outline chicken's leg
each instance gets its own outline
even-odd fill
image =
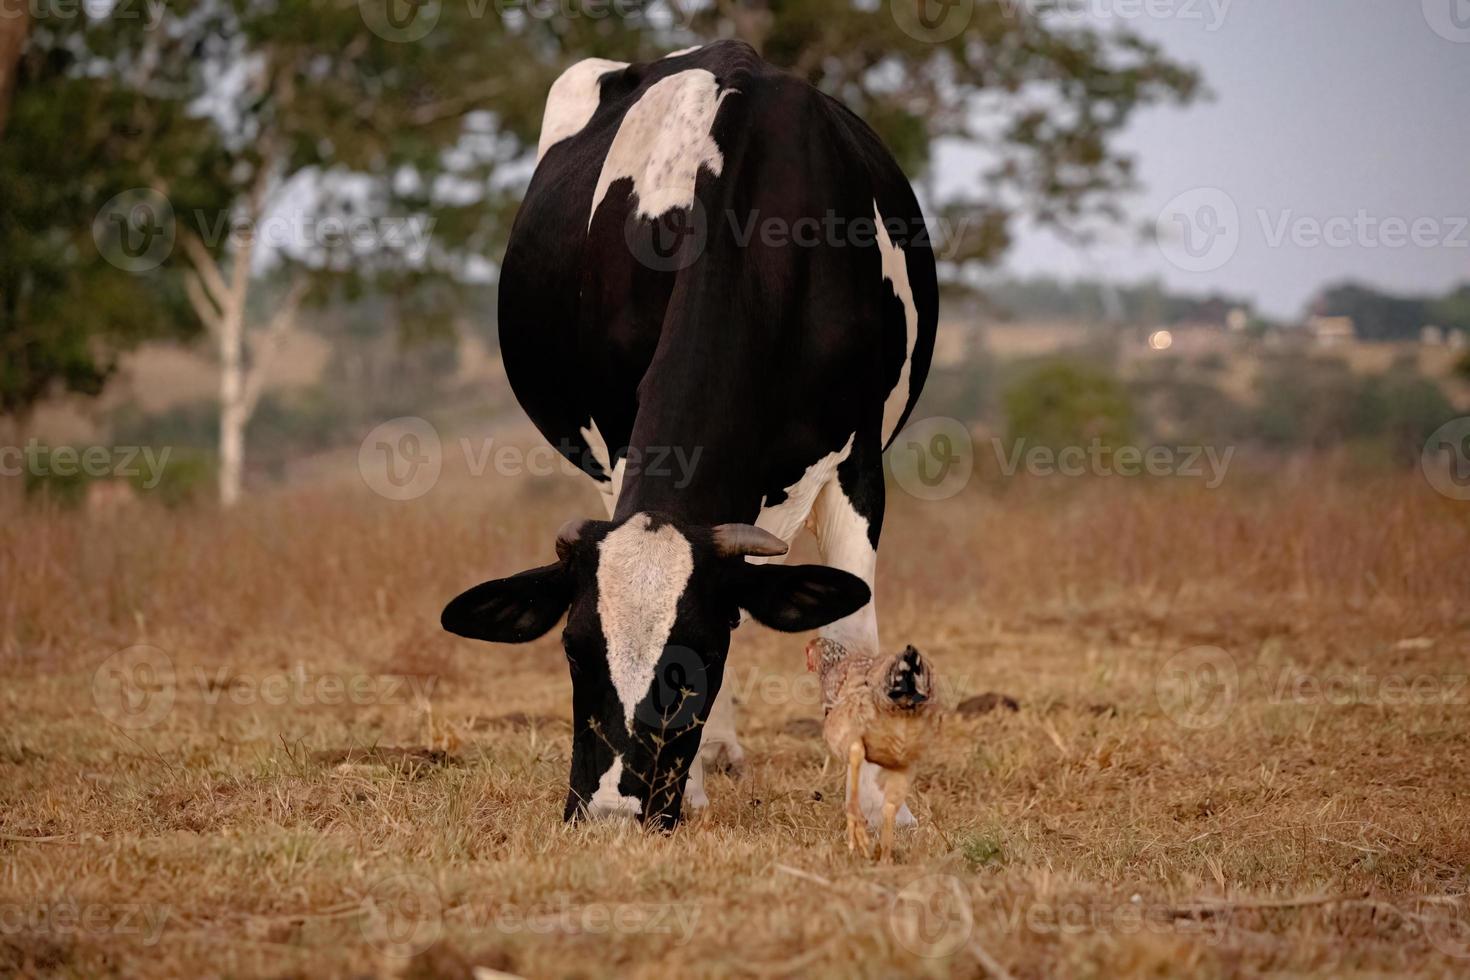
[[[871,857],[871,845],[866,826],[866,820],[861,810],[859,799],[859,778],[861,766],[865,759],[865,749],[861,740],[855,740],[849,748],[849,762],[847,778],[847,802],[846,809],[848,850],[860,848],[865,858]]]
[[[895,822],[898,810],[904,803],[909,785],[909,773],[905,770],[882,770],[882,787],[884,796],[878,858],[882,862],[890,862],[893,857],[893,843]]]

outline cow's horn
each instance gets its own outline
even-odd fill
[[[563,524],[558,532],[556,540],[556,550],[558,557],[564,560],[568,557],[571,548],[578,541],[585,526],[588,522],[584,519],[572,519]]]
[[[713,528],[714,543],[719,554],[725,557],[733,557],[750,555],[766,557],[784,555],[788,550],[788,545],[777,536],[761,528],[747,524],[734,523],[719,525]]]

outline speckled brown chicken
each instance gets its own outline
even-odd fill
[[[847,763],[847,832],[849,849],[861,849],[869,857],[871,846],[858,795],[860,765],[865,760],[880,767],[879,784],[884,796],[878,856],[883,861],[892,859],[895,818],[909,790],[911,772],[934,733],[938,722],[937,688],[932,664],[911,645],[896,654],[879,655],[851,654],[837,642],[822,637],[811,641],[806,648],[808,668],[819,675],[825,714],[823,732],[826,743],[837,758]]]

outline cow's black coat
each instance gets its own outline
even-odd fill
[[[919,323],[910,372],[910,410],[928,372],[937,320],[937,285],[925,225],[912,189],[890,155],[867,125],[839,103],[765,63],[743,42],[720,42],[681,56],[611,72],[601,78],[601,107],[582,132],[549,148],[530,183],[505,256],[500,287],[500,340],[509,381],[522,405],[551,443],[587,472],[606,480],[579,431],[594,418],[615,460],[632,445],[641,459],[673,445],[700,452],[691,484],[678,488],[680,472],[630,474],[622,486],[617,517],[644,510],[665,512],[696,523],[755,520],[763,501],[777,503],[807,467],[856,435],[850,487],[879,476],[883,403],[903,367],[906,329],[902,307],[883,277],[871,229],[875,201],[884,218],[908,231],[894,238],[904,248]],[[685,218],[674,214],[656,222],[632,217],[631,180],[615,181],[587,229],[591,201],[604,159],[625,112],[652,83],[690,68],[708,69],[731,94],[722,104],[712,133],[725,158],[721,177],[701,170],[696,193],[706,232],[701,257],[677,272],[648,268],[638,257],[654,252],[654,237]],[[803,217],[844,228],[818,245],[766,244],[758,231],[740,244],[753,221],[791,229]],[[882,494],[857,491],[876,537]]]

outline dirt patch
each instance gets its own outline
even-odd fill
[[[1002,709],[1012,712],[1019,712],[1020,704],[1016,699],[1010,696],[991,691],[972,696],[961,701],[956,708],[957,713],[961,715],[970,716],[987,714]]]

